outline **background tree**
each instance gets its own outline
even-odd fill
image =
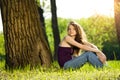
[[[57,57],[57,48],[59,44],[60,40],[60,37],[59,32],[57,19],[56,6],[56,0],[50,0],[51,6],[52,20],[52,27],[54,39],[54,58],[56,61]]]
[[[117,34],[118,39],[119,43],[120,46],[120,0],[114,0],[114,10],[115,18],[115,22]]]
[[[51,57],[50,50],[44,36],[41,28],[41,24],[40,20],[37,6],[35,0],[0,0],[1,5],[1,9],[3,25],[3,30],[5,42],[5,46],[6,60],[6,68],[15,69],[13,68],[24,67],[27,65],[30,65],[30,67],[38,66],[39,65],[46,66],[50,66],[52,60]]]

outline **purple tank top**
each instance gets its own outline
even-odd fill
[[[65,62],[66,62],[72,59],[72,56],[71,56],[73,53],[73,49],[70,47],[60,47],[59,45],[58,50],[58,62],[61,68],[62,67],[63,67]]]

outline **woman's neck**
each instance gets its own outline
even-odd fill
[[[70,36],[74,39],[75,39],[75,36]]]

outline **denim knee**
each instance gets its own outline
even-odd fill
[[[90,62],[94,67],[99,68],[103,67],[103,66],[102,62],[101,62],[96,54],[97,53],[91,52],[89,52],[88,55],[88,62]]]

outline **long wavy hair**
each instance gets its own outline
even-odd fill
[[[69,27],[71,24],[74,28],[76,32],[75,42],[76,41],[80,43],[83,44],[85,43],[83,42],[87,42],[87,38],[85,33],[82,27],[80,26],[82,25],[80,25],[74,21],[70,21],[68,25],[67,31]],[[78,54],[79,54],[80,48],[73,46],[74,52]]]

